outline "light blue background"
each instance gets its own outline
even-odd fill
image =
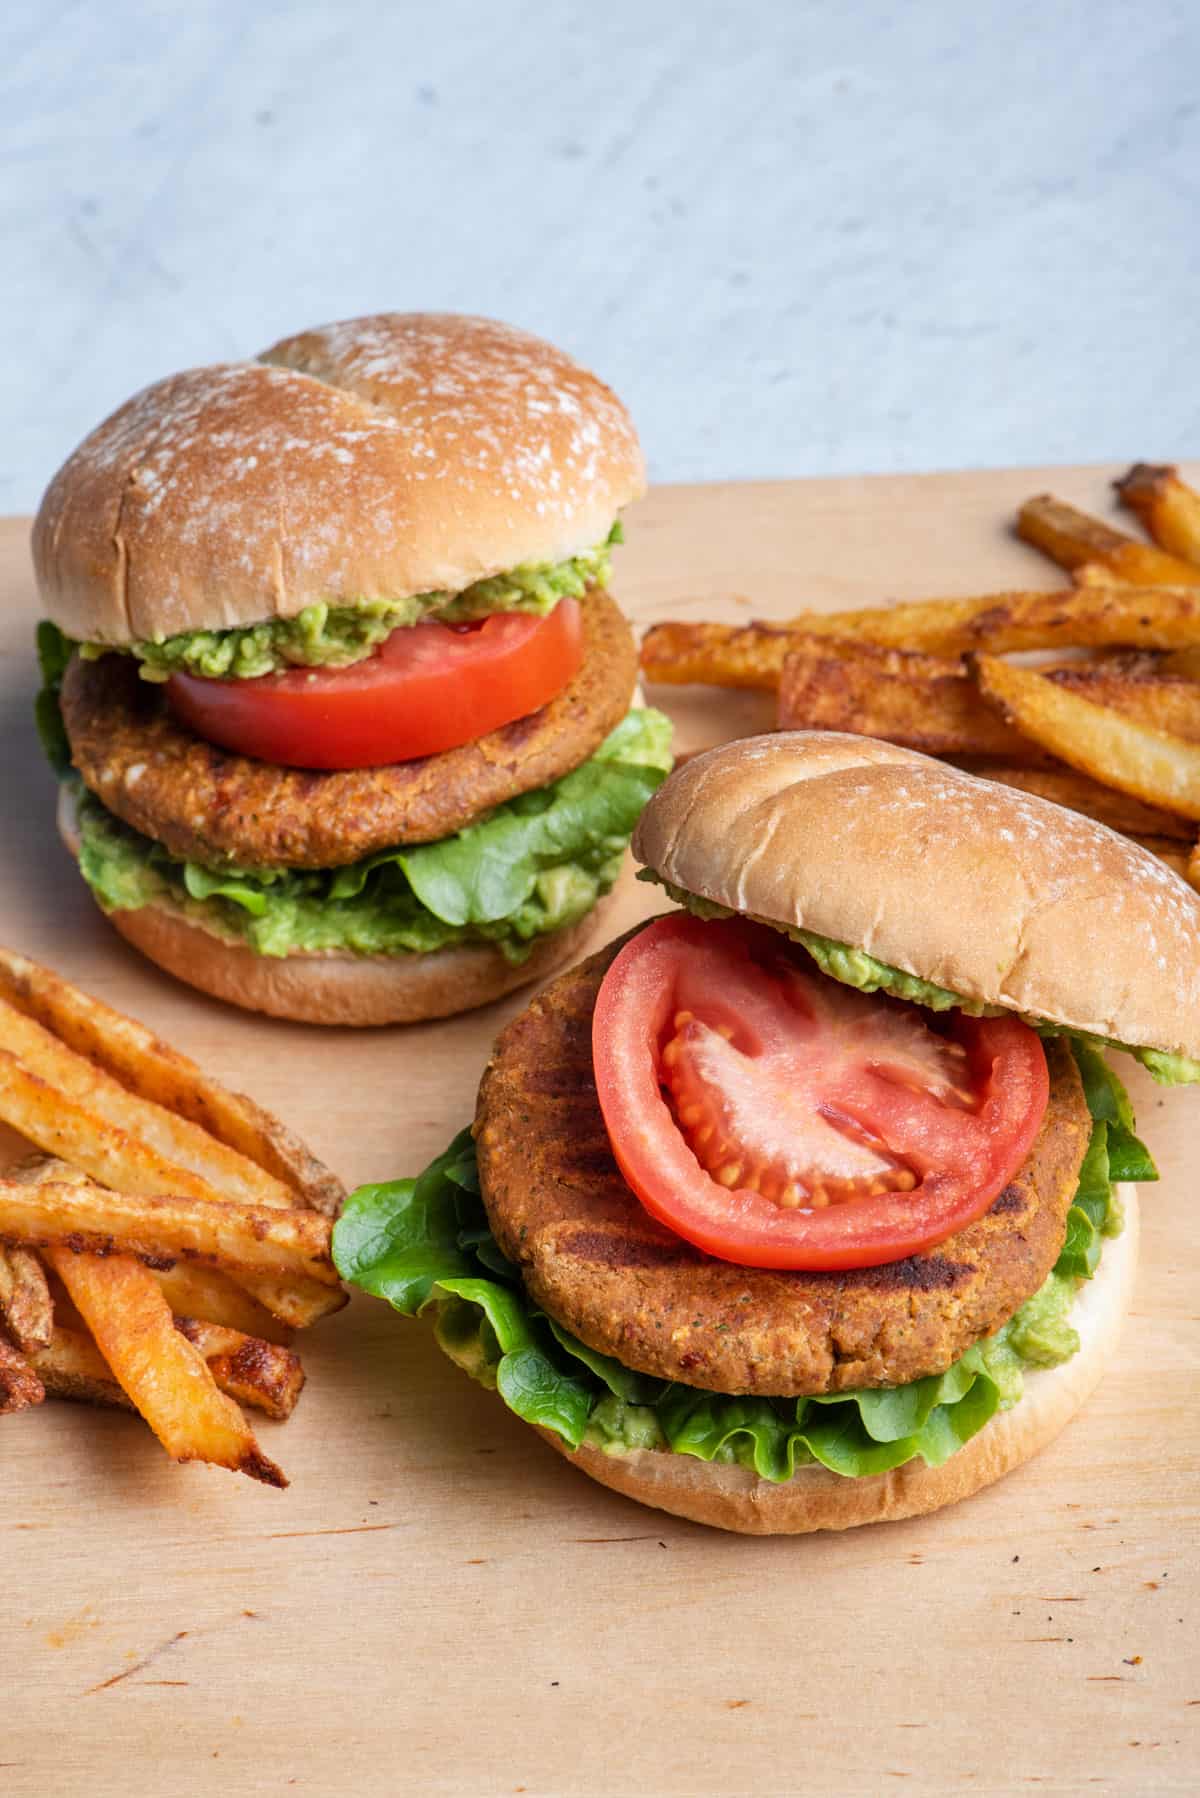
[[[0,448],[0,510],[27,509],[80,435],[135,388],[179,366],[247,354],[301,325],[379,308],[448,308],[496,314],[558,340],[612,381],[634,410],[656,479],[741,477],[1197,454],[1200,433],[1200,3],[925,0],[917,5],[736,0],[382,4],[9,0],[0,28],[3,257],[0,274],[6,398]]]

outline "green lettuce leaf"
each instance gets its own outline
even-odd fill
[[[62,717],[59,697],[62,680],[76,644],[49,620],[42,620],[37,626],[36,647],[42,682],[42,686],[35,699],[35,724],[43,750],[55,773],[62,777],[71,769],[71,753]]]
[[[114,652],[134,655],[143,679],[162,683],[178,672],[223,679],[257,678],[290,666],[325,667],[347,666],[368,657],[394,631],[433,616],[448,622],[465,622],[499,612],[520,612],[544,616],[564,597],[580,597],[591,584],[606,584],[610,576],[610,548],[624,539],[618,521],[604,543],[557,564],[527,564],[477,582],[458,594],[436,591],[394,599],[369,599],[339,604],[320,602],[305,607],[298,615],[225,630],[199,630],[117,646],[96,642],[82,643],[80,653],[89,660]]]
[[[385,851],[343,869],[323,871],[214,869],[175,859],[160,845],[123,825],[90,793],[79,794],[80,868],[106,911],[167,902],[217,935],[247,941],[258,954],[274,956],[331,949],[367,955],[428,952],[460,942],[492,941],[513,964],[526,960],[538,938],[581,919],[616,880],[634,823],[671,766],[670,722],[655,710],[635,709],[627,715],[588,761],[548,787],[520,796],[456,835],[434,843]]]
[[[898,1387],[798,1399],[723,1395],[650,1378],[583,1344],[536,1306],[491,1236],[482,1204],[472,1136],[467,1130],[417,1179],[361,1188],[352,1194],[333,1234],[333,1257],[341,1275],[411,1316],[432,1308],[438,1342],[459,1366],[500,1395],[517,1416],[558,1433],[573,1448],[586,1441],[610,1454],[648,1447],[743,1465],[772,1482],[787,1481],[798,1467],[817,1463],[848,1478],[885,1472],[916,1458],[939,1467],[1000,1411],[1020,1401],[1026,1368],[1055,1365],[1079,1348],[1068,1314],[1080,1280],[1094,1274],[1106,1238],[1121,1228],[1109,1178],[1109,1132],[1127,1131],[1133,1162],[1154,1171],[1133,1130],[1133,1115],[1122,1085],[1087,1044],[1075,1046],[1093,1119],[1093,1131],[1059,1261],[1045,1283],[994,1336],[979,1341],[945,1372]]]

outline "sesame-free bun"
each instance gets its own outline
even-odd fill
[[[244,942],[214,934],[168,903],[108,912],[109,921],[131,945],[168,973],[204,993],[251,1011],[299,1022],[339,1026],[376,1026],[413,1023],[452,1015],[486,1005],[524,985],[544,980],[580,953],[611,902],[607,895],[579,922],[538,939],[529,958],[515,966],[489,943],[455,946],[432,952],[369,956],[329,953],[261,956]],[[59,790],[58,829],[71,854],[78,856],[79,840],[72,789],[65,783]]]
[[[1026,1371],[1024,1396],[1010,1411],[999,1413],[939,1468],[916,1459],[886,1474],[847,1479],[816,1464],[800,1467],[789,1481],[777,1485],[736,1464],[719,1464],[664,1450],[635,1450],[611,1455],[587,1444],[574,1451],[553,1432],[539,1431],[572,1464],[602,1484],[637,1501],[713,1527],[749,1534],[798,1534],[915,1517],[960,1501],[1004,1477],[1045,1448],[1087,1401],[1111,1359],[1132,1294],[1137,1262],[1138,1216],[1135,1190],[1119,1187],[1126,1220],[1123,1235],[1106,1244],[1096,1277],[1081,1285],[1068,1319],[1080,1337],[1079,1351],[1059,1367]]]
[[[668,780],[647,806],[633,838],[633,854],[669,884],[733,910],[836,940],[964,997],[1128,1044],[1200,1058],[1200,896],[1146,849],[1077,813],[868,737],[797,731],[736,741],[691,759]]]
[[[87,437],[53,478],[34,522],[33,555],[45,612],[70,637],[116,645],[198,629],[219,630],[297,614],[309,604],[460,591],[477,580],[525,563],[558,562],[605,539],[619,509],[644,491],[644,465],[637,437],[621,403],[603,383],[550,344],[503,324],[464,315],[395,313],[344,321],[282,340],[255,360],[189,370],[155,383],[128,401]]]

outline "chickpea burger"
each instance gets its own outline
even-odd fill
[[[1085,1402],[1113,1349],[1137,1264],[1136,1182],[1157,1178],[1106,1050],[1122,1049],[1169,1083],[1200,1079],[1200,899],[1148,852],[1081,816],[881,742],[827,733],[793,733],[733,743],[690,760],[650,802],[633,840],[644,874],[680,904],[554,980],[501,1034],[480,1087],[474,1126],[420,1177],[355,1193],[334,1233],[340,1272],[409,1315],[430,1308],[441,1347],[586,1473],[627,1495],[701,1522],[748,1532],[802,1532],[914,1515],[963,1498],[1036,1454]]]
[[[98,902],[124,936],[175,976],[248,1008],[311,1022],[374,1024],[441,1016],[485,1002],[562,964],[579,946],[619,869],[637,815],[670,764],[667,720],[633,704],[636,646],[606,586],[622,509],[644,489],[642,454],[625,408],[599,380],[544,341],[488,320],[450,315],[386,314],[326,326],[282,341],[253,361],[189,370],[148,387],[97,428],[54,476],[35,521],[32,550],[42,598],[40,732],[61,777],[60,828]]]

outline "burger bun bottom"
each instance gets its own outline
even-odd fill
[[[1096,1276],[1080,1287],[1069,1317],[1081,1340],[1077,1353],[1059,1367],[1026,1371],[1024,1396],[1011,1410],[1000,1413],[940,1468],[916,1459],[884,1475],[846,1478],[817,1465],[802,1466],[787,1483],[773,1484],[740,1465],[710,1463],[686,1454],[640,1449],[611,1455],[587,1444],[574,1451],[556,1434],[538,1430],[557,1451],[587,1475],[625,1496],[695,1522],[746,1534],[799,1534],[916,1517],[960,1501],[1009,1474],[1047,1446],[1089,1399],[1114,1352],[1136,1275],[1138,1238],[1137,1198],[1133,1187],[1120,1187],[1126,1225],[1121,1235],[1106,1244]]]
[[[576,923],[537,940],[527,960],[514,966],[490,943],[456,946],[428,953],[364,956],[331,952],[273,957],[259,955],[245,943],[214,934],[166,904],[109,912],[109,921],[132,946],[172,976],[207,994],[250,1011],[292,1021],[337,1026],[384,1026],[443,1018],[486,1005],[527,984],[543,981],[579,955],[609,906],[609,895]],[[64,784],[59,793],[58,829],[67,848],[78,858],[79,840],[73,792]]]

